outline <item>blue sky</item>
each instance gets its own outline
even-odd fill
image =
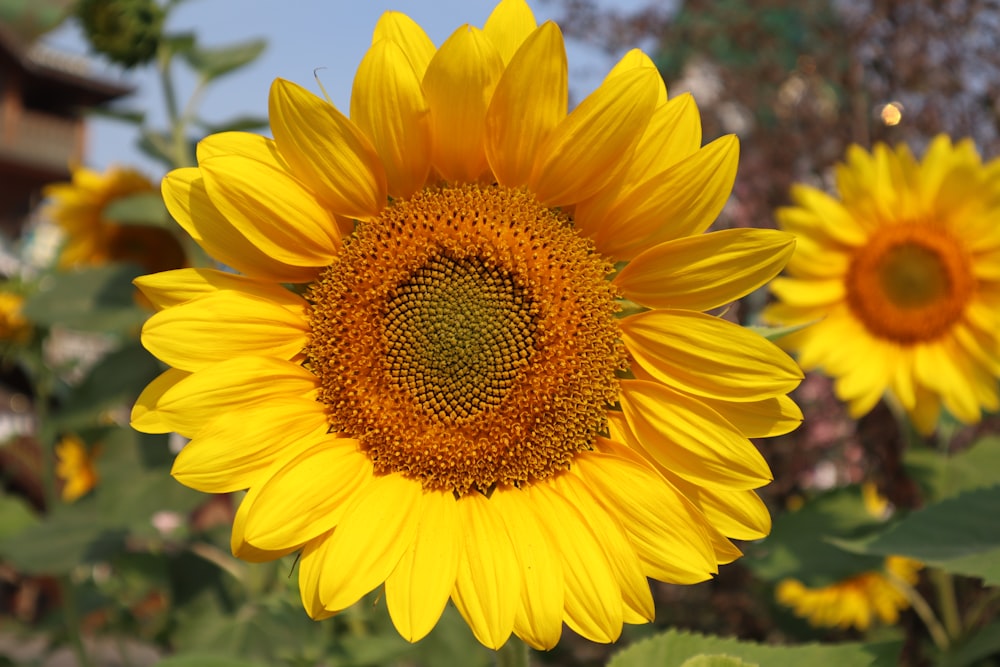
[[[260,36],[268,39],[268,48],[253,65],[216,81],[200,104],[201,116],[212,123],[243,114],[266,116],[267,91],[273,78],[291,79],[319,93],[313,74],[317,70],[325,88],[336,105],[346,114],[354,72],[370,42],[372,30],[379,16],[388,9],[402,11],[421,24],[437,45],[463,23],[482,26],[495,4],[495,0],[262,0],[251,2],[230,0],[189,0],[175,11],[167,28],[172,31],[194,30],[204,46],[221,46]],[[137,132],[130,126],[112,121],[98,120],[90,122],[87,165],[101,169],[115,163],[136,165],[157,178],[160,168],[133,148]],[[577,100],[598,84],[613,62],[610,56],[571,41],[568,45],[571,93]],[[137,91],[126,105],[145,109],[156,127],[164,126],[163,104],[157,76],[147,68],[124,74],[97,66],[94,73],[130,83]],[[67,25],[45,39],[49,45],[71,53],[86,54],[86,46],[74,26]],[[555,2],[531,2],[538,23],[555,18],[560,8]],[[183,76],[178,80],[182,104],[193,90],[193,78]],[[604,0],[604,4],[626,9],[642,6],[642,0]]]

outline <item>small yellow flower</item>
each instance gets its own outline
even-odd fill
[[[779,602],[792,608],[795,614],[808,620],[811,625],[819,627],[855,628],[864,632],[876,621],[889,625],[898,622],[899,612],[909,607],[908,598],[896,583],[885,574],[890,573],[909,586],[916,584],[922,566],[919,562],[899,556],[891,556],[885,559],[883,571],[865,572],[830,585],[816,588],[807,587],[799,580],[787,579],[780,582],[776,589],[776,597]]]
[[[728,198],[738,158],[735,136],[702,145],[697,109],[688,94],[670,99],[652,60],[637,50],[626,55],[597,90],[568,112],[566,53],[559,27],[538,25],[524,0],[502,0],[482,30],[465,25],[437,49],[416,22],[397,12],[383,14],[355,79],[349,117],[293,82],[275,80],[268,105],[273,139],[242,133],[215,134],[198,144],[198,167],[173,171],[164,179],[163,194],[173,216],[210,255],[243,275],[188,269],[140,278],[136,284],[158,309],[141,334],[145,347],[172,367],[146,389],[133,410],[133,427],[146,432],[177,432],[192,439],[175,460],[174,476],[205,493],[249,489],[235,518],[231,545],[237,557],[260,562],[301,550],[299,582],[303,605],[314,619],[330,617],[382,584],[390,617],[406,640],[425,637],[451,599],[482,644],[499,648],[513,632],[538,649],[555,646],[565,625],[593,641],[615,641],[625,623],[649,622],[655,614],[647,577],[681,584],[703,581],[741,554],[730,539],[758,539],[770,530],[770,516],[754,490],[771,480],[769,467],[749,439],[792,431],[802,416],[787,394],[802,378],[792,359],[758,335],[709,313],[767,283],[793,250],[790,234],[742,229],[704,234]]]
[[[24,300],[24,296],[11,292],[0,292],[0,341],[23,342],[30,336],[31,324],[22,314],[22,309]]]
[[[77,167],[73,169],[72,182],[51,184],[44,189],[44,195],[52,200],[45,211],[64,233],[65,241],[60,257],[61,267],[95,266],[113,262],[131,262],[149,271],[161,271],[182,267],[186,263],[183,249],[175,236],[165,229],[146,226],[116,224],[107,219],[104,212],[107,206],[117,200],[131,195],[156,191],[156,186],[140,173],[130,168],[112,167],[102,174],[83,167]]]
[[[89,450],[82,440],[74,435],[66,435],[54,446],[57,459],[56,470],[56,477],[63,482],[61,494],[63,501],[72,502],[84,495],[97,484],[98,477],[94,462],[97,452]]]
[[[978,422],[981,410],[996,411],[1000,405],[997,378],[1000,374],[1000,230],[1000,159],[984,165],[970,140],[953,143],[943,135],[932,141],[921,163],[902,145],[893,150],[880,143],[870,153],[854,145],[836,171],[839,200],[811,187],[797,186],[791,192],[795,206],[778,210],[779,226],[796,234],[798,242],[785,276],[770,285],[778,301],[765,311],[765,318],[778,324],[816,323],[784,339],[805,370],[820,369],[834,378],[836,391],[855,418],[866,414],[887,391],[908,412],[921,433],[933,432],[942,406],[963,423]]]

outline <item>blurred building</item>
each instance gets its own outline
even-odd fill
[[[64,12],[65,1],[19,0],[0,0],[0,233],[9,238],[16,237],[30,211],[39,200],[41,187],[47,183],[69,179],[69,164],[83,162],[86,139],[85,113],[87,109],[109,102],[130,92],[129,86],[92,76],[86,59],[57,52],[37,42],[38,36],[56,25]]]

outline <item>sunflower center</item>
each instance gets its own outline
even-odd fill
[[[847,276],[847,301],[852,310],[873,334],[903,344],[912,344],[937,339],[949,330],[961,317],[975,287],[975,281],[966,252],[946,230],[929,225],[915,224],[902,224],[884,228],[872,237],[867,245],[858,250],[851,262]]]
[[[485,410],[498,407],[531,356],[534,325],[530,303],[509,272],[499,267],[492,267],[476,256],[460,261],[445,255],[434,255],[399,286],[388,302],[385,318],[386,365],[393,380],[408,391],[423,409],[456,422],[467,419]]]
[[[424,191],[408,200],[394,201],[375,220],[359,224],[338,257],[309,290],[311,339],[306,351],[309,365],[320,381],[319,400],[326,404],[331,429],[358,439],[380,473],[397,472],[420,481],[427,488],[460,494],[540,481],[569,466],[577,452],[588,449],[606,428],[605,411],[617,398],[616,372],[625,367],[625,355],[618,331],[614,290],[606,278],[613,266],[576,233],[567,216],[542,206],[528,193],[499,186],[467,186]]]

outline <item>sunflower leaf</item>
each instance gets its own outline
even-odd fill
[[[819,321],[818,320],[800,324],[781,327],[755,326],[746,327],[762,336],[766,339],[773,342],[791,334],[795,333],[808,327]]]
[[[122,197],[109,204],[103,211],[104,217],[119,225],[135,225],[161,227],[175,229],[159,192],[148,192]]]
[[[211,80],[229,73],[254,61],[266,48],[267,42],[263,39],[252,39],[228,46],[217,48],[205,48],[194,45],[190,48],[179,52],[180,56],[184,58],[191,67],[207,80]]]
[[[1000,518],[995,510],[1000,504],[1000,484],[965,492],[916,511],[885,529],[859,539],[832,539],[836,545],[856,554],[906,556],[955,574],[982,578],[987,585],[1000,585]]]
[[[1000,436],[988,436],[982,438],[969,448],[956,455],[946,455],[936,450],[911,448],[905,453],[904,462],[908,473],[921,487],[928,501],[936,501],[955,496],[962,492],[1000,483]]]
[[[770,646],[726,638],[696,634],[675,630],[670,630],[636,643],[612,657],[607,667],[654,667],[686,664],[688,660],[702,656],[724,656],[741,661],[737,665],[754,664],[767,665],[771,667],[791,667],[801,665],[837,665],[841,667],[867,667],[871,665],[895,664],[900,648],[898,642],[848,643],[829,645],[812,644],[797,646]],[[717,663],[707,662],[713,666]]]
[[[39,290],[25,301],[23,311],[26,318],[36,324],[44,326],[61,325],[68,328],[84,331],[115,332],[137,328],[148,314],[135,304],[135,289],[130,282],[142,271],[137,266],[121,264],[111,264],[106,266],[54,273],[40,281]]]
[[[848,553],[830,541],[839,538],[860,538],[882,523],[870,515],[865,508],[858,487],[854,486],[831,491],[808,501],[801,509],[778,515],[774,520],[771,534],[764,540],[748,546],[743,563],[762,579],[775,582],[785,578],[795,578],[812,587],[827,585],[866,571],[882,569],[882,557],[855,551]]]

